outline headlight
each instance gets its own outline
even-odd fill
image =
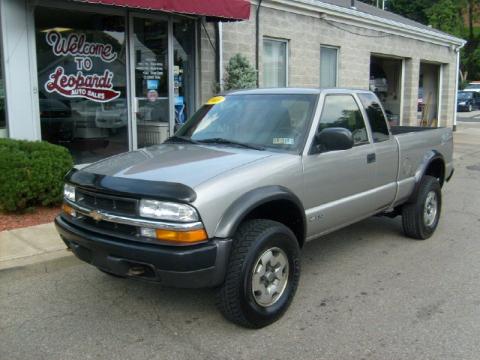
[[[184,204],[179,204],[175,203],[152,200],[141,199],[139,211],[141,217],[158,219],[170,221],[181,222],[194,222],[199,221],[198,213],[194,208],[188,205]]]
[[[69,184],[65,184],[64,187],[64,198],[73,202],[75,201],[75,188],[73,185]]]
[[[466,105],[466,102],[460,102],[459,105],[464,106]]]

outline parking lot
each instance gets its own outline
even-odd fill
[[[213,290],[171,290],[154,284],[110,277],[71,256],[57,260],[0,271],[0,359],[261,359],[477,359],[480,351],[480,250],[478,231],[480,224],[480,122],[475,124],[476,113],[461,117],[456,135],[456,172],[452,181],[445,186],[443,216],[436,234],[428,241],[416,241],[403,237],[400,219],[372,218],[305,245],[303,253],[301,282],[295,299],[290,309],[280,321],[262,330],[245,330],[225,321],[215,309]]]

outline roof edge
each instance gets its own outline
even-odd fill
[[[351,21],[355,23],[355,25],[373,30],[416,39],[422,39],[430,42],[447,46],[452,46],[462,47],[466,44],[465,40],[440,31],[430,31],[423,28],[405,24],[400,22],[369,14],[355,9],[345,8],[341,6],[325,3],[320,0],[265,0],[261,5],[266,6],[268,2],[275,7],[284,7],[284,9],[293,8],[316,14],[322,13],[326,15],[331,15]],[[258,0],[251,0],[251,4],[258,5]],[[370,27],[375,25],[375,30]],[[329,20],[335,21],[334,18]]]

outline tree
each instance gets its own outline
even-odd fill
[[[240,54],[235,54],[229,61],[229,63],[226,68],[226,75],[224,85],[225,90],[239,89],[254,88],[256,87],[256,72],[246,57]]]
[[[453,35],[467,40],[466,46],[462,49],[461,58],[461,68],[462,82],[468,79],[475,80],[480,80],[480,31],[475,26],[478,19],[479,9],[479,0],[388,0],[388,9],[393,12],[426,25],[431,25],[435,28]]]
[[[389,0],[387,4],[388,4],[388,10],[423,24],[428,24],[428,19],[427,10],[433,6],[433,5],[439,1],[435,0]]]

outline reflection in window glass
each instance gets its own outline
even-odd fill
[[[330,95],[325,98],[324,105],[319,125],[319,132],[326,128],[338,127],[347,129],[351,131],[354,139],[354,144],[357,145],[368,143],[368,135],[363,117],[359,108],[353,97],[350,95]]]
[[[195,74],[195,64],[194,60],[195,48],[195,22],[191,20],[185,20],[175,20],[173,24],[173,38],[174,60],[174,75],[175,117],[175,123],[179,128],[190,117],[194,108]]]
[[[220,138],[242,143],[257,145],[278,150],[292,151],[297,152],[303,144],[310,123],[317,99],[317,95],[270,95],[264,94],[260,95],[227,95],[223,101],[215,105],[204,105],[175,135],[191,138],[196,141],[202,141]]]
[[[6,107],[5,94],[4,80],[3,71],[3,55],[2,50],[0,45],[0,138],[2,138],[7,137],[6,120],[6,112],[5,105]]]
[[[264,39],[263,44],[263,87],[287,87],[287,63],[287,41],[281,40]]]
[[[126,95],[126,55],[125,24],[124,17],[67,10],[37,7],[35,11],[36,41],[39,89],[39,97],[42,139],[68,148],[74,157],[76,163],[89,163],[114,154],[128,150],[128,117]]]
[[[388,140],[390,138],[385,116],[379,103],[375,95],[366,93],[364,94],[359,94],[360,99],[366,111],[370,125],[373,137],[374,142],[380,142]]]

